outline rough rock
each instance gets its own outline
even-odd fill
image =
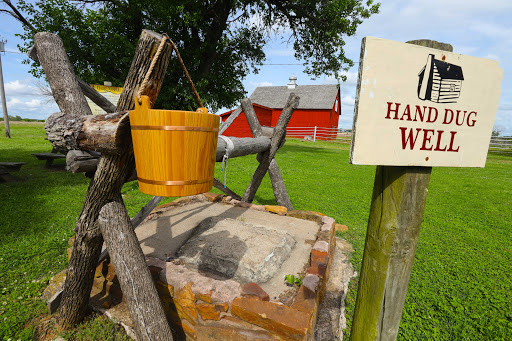
[[[233,278],[244,283],[254,282],[259,283],[265,282],[272,278],[279,269],[283,261],[287,259],[296,242],[294,238],[286,232],[245,223],[241,221],[232,219],[218,219],[210,218],[204,220],[198,227],[197,233],[182,246],[179,252],[179,256],[187,265],[204,273],[216,274],[224,278]]]

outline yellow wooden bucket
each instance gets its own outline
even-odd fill
[[[200,108],[195,112],[172,110],[152,110],[148,96],[141,96],[142,105],[135,101],[135,108],[129,114],[134,151],[140,192],[156,196],[185,196],[208,192],[213,187],[214,169],[220,120],[219,116],[208,113],[206,108]]]

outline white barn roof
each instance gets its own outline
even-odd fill
[[[299,85],[292,89],[286,86],[277,86],[257,87],[250,97],[251,102],[274,109],[283,108],[290,93],[294,93],[301,98],[300,99],[298,109],[332,109],[338,92],[337,86],[336,84],[329,85]]]

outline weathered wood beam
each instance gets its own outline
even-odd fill
[[[116,110],[116,106],[110,102],[107,98],[102,95],[88,84],[81,79],[77,77],[77,80],[82,91],[86,97],[87,97],[107,113],[114,113]]]
[[[228,195],[237,200],[241,200],[243,198],[237,194],[226,186],[225,188],[224,185],[219,179],[214,178],[213,186],[221,191],[225,194]]]
[[[98,222],[117,276],[133,322],[135,332],[138,340],[144,341],[159,340],[164,341],[173,339],[167,319],[150,272],[146,263],[145,259],[124,204],[117,202],[112,202],[105,205],[100,211]]]
[[[99,156],[93,155],[87,152],[79,150],[70,150],[66,155],[66,170],[70,171],[73,173],[78,173],[95,172],[99,161]]]
[[[128,111],[121,111],[121,112],[97,115],[92,115],[81,117],[67,113],[56,113],[47,118],[45,128],[47,136],[53,147],[59,150],[72,150],[76,149],[85,150],[91,150],[107,154],[121,154],[131,147],[131,138]]]
[[[77,116],[86,115],[91,115],[92,113],[81,90],[60,38],[54,34],[46,32],[39,32],[35,34],[34,39],[38,59],[45,72],[46,77],[50,85],[54,99],[59,107],[61,112],[72,114]]]
[[[233,111],[225,122],[221,124],[220,128],[219,129],[219,135],[222,135],[225,131],[233,122],[237,117],[241,114],[242,110],[241,106],[238,107]]]
[[[241,106],[245,115],[252,133],[253,137],[258,137],[263,135],[263,132],[259,121],[257,117],[251,102],[248,98],[244,98],[241,102]]]
[[[269,177],[270,177],[274,195],[278,204],[285,207],[289,210],[293,210],[293,206],[290,199],[282,176],[276,160],[273,157],[268,168]]]
[[[260,153],[266,151],[270,149],[271,139],[265,136],[260,136],[256,138],[245,138],[227,137],[233,144],[233,150],[231,150],[229,154],[229,158],[233,158],[247,155]],[[226,152],[226,142],[223,138],[219,138],[217,143],[216,162],[221,162]]]
[[[260,163],[252,178],[250,183],[243,195],[242,200],[248,202],[252,202],[264,176],[273,162],[272,170],[269,174],[273,186],[274,194],[279,205],[285,206],[289,209],[293,209],[281,175],[274,157],[276,152],[282,145],[286,135],[286,127],[294,111],[298,105],[300,98],[291,92],[286,104],[274,129],[273,135],[271,139],[271,149],[259,156]],[[263,134],[261,127],[254,111],[252,105],[248,99],[244,99],[241,103],[252,131],[253,135],[259,135]]]
[[[133,152],[128,151],[120,155],[102,154],[97,170],[89,186],[84,202],[83,209],[75,228],[76,236],[67,274],[62,301],[59,311],[58,322],[62,328],[69,328],[82,320],[87,309],[90,292],[92,287],[94,271],[100,254],[103,240],[97,223],[97,219],[101,208],[106,204],[113,201],[122,202],[120,191],[127,178],[133,173],[134,165],[134,159]],[[139,40],[136,52],[115,112],[133,109],[135,104],[135,96],[142,83],[161,40],[163,36],[144,29]],[[151,74],[148,88],[143,94],[148,95],[153,104],[161,87],[171,54],[171,47],[167,43]]]

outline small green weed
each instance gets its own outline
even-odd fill
[[[301,273],[297,273],[297,276],[296,276],[292,274],[286,274],[284,278],[288,285],[291,286],[295,285],[300,286],[302,283],[303,277],[299,274]]]

